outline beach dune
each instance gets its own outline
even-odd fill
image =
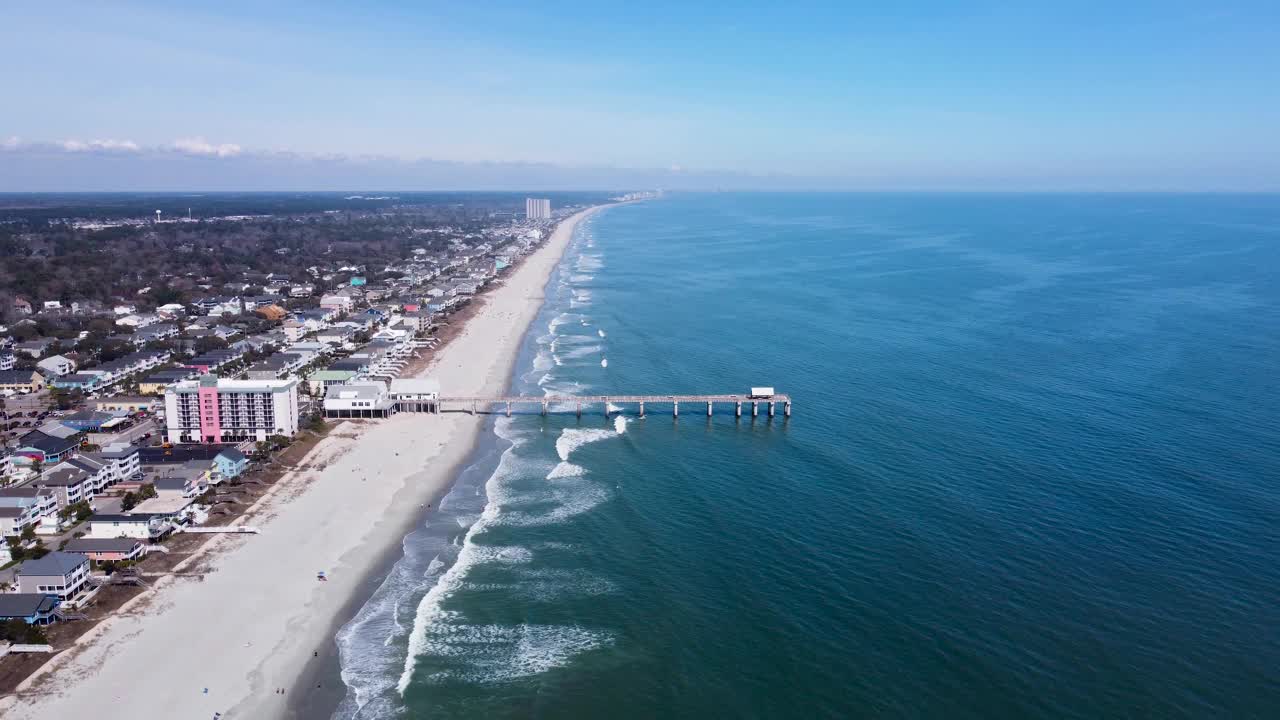
[[[190,565],[201,573],[168,577],[82,638],[75,648],[56,657],[0,703],[0,714],[7,718],[142,717],[163,718],[264,718],[284,715],[302,673],[315,654],[332,652],[332,630],[368,578],[367,573],[415,524],[425,504],[437,501],[455,479],[459,465],[472,450],[483,419],[461,413],[436,415],[402,414],[383,421],[345,424],[325,438],[242,521],[262,529],[258,536],[216,536]],[[591,209],[562,221],[550,240],[520,264],[422,374],[439,379],[446,394],[499,394],[507,385],[524,332],[540,308],[545,284],[570,240],[574,227]],[[316,582],[319,570],[327,574],[328,582]]]

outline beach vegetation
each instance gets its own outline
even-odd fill
[[[14,618],[0,622],[0,638],[15,644],[48,644],[48,638],[41,626],[29,624],[21,619]]]
[[[122,510],[127,512],[133,509],[144,500],[157,497],[157,493],[154,484],[147,483],[141,486],[137,492],[128,492],[123,496],[121,506]]]
[[[87,501],[82,500],[63,508],[59,513],[60,519],[65,522],[73,519],[77,523],[83,522],[93,515],[93,510]]]

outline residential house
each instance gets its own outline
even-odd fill
[[[187,367],[196,370],[201,374],[212,373],[238,361],[245,356],[244,351],[229,349],[215,350],[199,355],[186,363]]]
[[[89,559],[83,555],[57,551],[53,551],[40,558],[24,561],[17,572],[19,591],[23,593],[41,593],[55,596],[62,601],[72,599],[88,587],[89,581]]]
[[[282,327],[286,339],[290,342],[299,341],[308,331],[307,327],[304,323],[294,320],[289,320],[284,323]]]
[[[102,450],[96,452],[83,454],[72,460],[89,459],[100,462],[104,465],[104,469],[99,475],[99,488],[105,488],[118,483],[136,479],[141,476],[140,447],[127,443],[120,442],[106,445]]]
[[[76,362],[63,355],[53,355],[37,362],[37,367],[42,370],[46,378],[59,377],[73,373],[77,367]]]
[[[138,345],[144,345],[153,342],[167,340],[178,336],[179,332],[178,325],[171,323],[161,323],[142,328],[134,333],[134,342]]]
[[[10,518],[6,526],[6,536],[21,534],[23,528],[30,526],[38,528],[45,527],[56,530],[58,523],[57,513],[58,507],[56,494],[52,489],[39,487],[29,484],[17,487],[0,488],[0,508],[15,508],[19,511],[18,515]]]
[[[153,540],[168,534],[173,528],[172,516],[168,514],[144,513],[134,512],[126,514],[101,514],[92,516],[88,522],[90,530],[85,537],[94,538],[133,538],[141,540]]]
[[[246,376],[250,379],[274,379],[288,376],[305,365],[307,361],[301,353],[277,353],[268,357],[247,369]]]
[[[198,377],[201,371],[197,368],[181,367],[174,367],[149,374],[138,382],[138,392],[144,395],[159,395],[164,393],[168,386],[174,383]]]
[[[18,343],[14,347],[15,352],[19,352],[33,358],[39,358],[46,354],[50,348],[56,344],[57,340],[53,338],[42,338],[44,337]]]
[[[354,342],[354,340],[357,330],[349,327],[337,326],[321,330],[315,335],[315,341],[336,347],[344,347]]]
[[[401,317],[401,324],[407,327],[414,332],[426,332],[431,326],[431,312],[423,310],[407,311]]]
[[[61,511],[79,502],[90,500],[94,496],[95,490],[92,476],[84,470],[67,463],[46,471],[34,484],[37,487],[49,488],[54,491],[58,510]]]
[[[209,296],[194,300],[191,304],[207,316],[219,316],[225,313],[237,315],[243,311],[240,298],[228,296]]]
[[[336,310],[340,313],[344,313],[350,311],[353,306],[353,298],[347,295],[339,294],[327,295],[322,297],[319,304],[323,308]]]
[[[229,480],[240,476],[248,468],[249,460],[241,451],[234,448],[225,448],[214,459],[215,474],[222,480]]]
[[[273,304],[267,305],[255,308],[254,312],[265,319],[271,321],[281,321],[287,316],[287,312],[283,307]]]
[[[129,327],[137,329],[144,328],[160,323],[163,319],[158,313],[143,313],[141,314],[130,314],[116,319],[115,324],[124,327]]]
[[[344,370],[326,369],[312,372],[306,379],[312,396],[322,397],[325,393],[328,386],[343,384],[355,378],[358,373],[353,370]]]
[[[18,537],[27,527],[37,525],[40,521],[36,503],[32,502],[24,506],[0,504],[0,538]]]
[[[97,372],[86,372],[82,373],[75,373],[54,379],[51,384],[54,388],[70,391],[77,391],[88,393],[95,391],[101,387],[105,374]]]
[[[59,598],[46,593],[37,592],[33,593],[10,593],[0,594],[0,620],[4,621],[13,620],[21,620],[30,625],[49,625],[57,619],[56,611],[60,603]]]
[[[116,562],[134,560],[144,555],[146,547],[141,539],[129,537],[117,538],[99,538],[83,537],[69,540],[63,547],[64,552],[80,554],[98,562]]]
[[[168,319],[172,319],[186,315],[186,309],[184,305],[177,303],[171,303],[160,306],[156,309],[157,313],[162,317]]]
[[[10,390],[18,392],[33,392],[45,386],[45,379],[38,371],[29,370],[0,370],[0,390]]]

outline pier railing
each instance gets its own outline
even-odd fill
[[[744,405],[749,405],[752,418],[757,416],[762,405],[766,407],[768,416],[773,417],[779,404],[785,417],[790,417],[792,401],[788,394],[776,394],[763,397],[740,395],[717,394],[713,395],[580,395],[520,396],[442,396],[437,399],[434,407],[437,413],[446,405],[458,406],[473,413],[496,405],[505,406],[506,415],[511,416],[513,407],[537,405],[544,416],[558,407],[571,406],[580,417],[584,407],[603,405],[606,416],[617,411],[612,408],[622,405],[637,405],[640,417],[645,416],[646,404],[671,405],[673,417],[679,415],[681,403],[698,406],[705,404],[707,416],[712,416],[715,404],[731,404],[736,417],[742,417]]]

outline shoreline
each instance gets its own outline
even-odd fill
[[[335,634],[372,595],[402,553],[402,541],[423,520],[427,503],[435,507],[475,456],[487,417],[456,414],[429,416],[402,414],[374,423],[348,423],[331,431],[246,517],[265,531],[249,539],[219,535],[189,559],[210,565],[203,577],[169,576],[132,606],[103,622],[71,648],[51,659],[0,704],[4,717],[91,716],[114,699],[114,713],[188,717],[313,717],[316,709],[335,710],[347,691],[340,679]],[[544,300],[547,285],[571,241],[577,224],[608,204],[583,210],[559,222],[547,242],[528,256],[495,289],[483,296],[485,303],[419,375],[432,375],[453,391],[494,394],[508,387],[525,337]],[[329,573],[329,583],[316,583],[317,570]]]

